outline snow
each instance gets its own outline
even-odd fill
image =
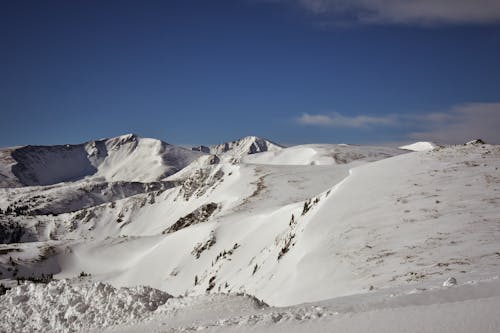
[[[308,145],[299,145],[286,148],[279,150],[266,152],[254,155],[247,156],[242,160],[246,163],[280,165],[321,165],[344,164],[350,163],[356,161],[361,162],[375,161],[384,158],[389,157],[403,153],[397,149],[386,147],[360,146],[341,144],[337,145],[329,144],[310,144]]]
[[[239,162],[243,158],[248,155],[265,152],[275,152],[279,151],[284,147],[265,139],[254,136],[248,136],[237,140],[209,147],[210,154],[221,156],[225,161],[232,162]]]
[[[159,180],[180,170],[203,154],[168,144],[156,139],[143,138],[139,138],[135,136],[126,136],[112,139],[106,140],[106,144],[108,155],[99,166],[98,171],[93,177],[102,177],[108,180],[118,181],[131,180],[142,182],[149,182]]]
[[[178,189],[167,190],[155,198],[156,203],[124,212],[124,220],[132,222],[123,226],[115,222],[119,207],[131,206],[125,201],[118,201],[115,208],[105,207],[90,223],[95,223],[95,229],[88,232],[97,241],[71,247],[73,252],[60,258],[61,277],[72,277],[82,269],[91,272],[96,277],[120,286],[134,285],[141,282],[166,291],[174,295],[205,293],[211,277],[215,276],[215,290],[248,292],[274,305],[286,305],[369,291],[370,287],[379,288],[416,282],[437,276],[452,274],[459,278],[462,270],[486,270],[496,264],[498,235],[495,228],[498,209],[488,202],[496,200],[494,181],[498,160],[496,148],[467,147],[459,146],[438,151],[406,154],[352,168],[348,177],[349,165],[319,166],[303,166],[300,173],[298,167],[243,165],[227,166],[223,183],[207,181],[209,190],[199,197],[195,195],[186,201]],[[220,203],[222,208],[206,221],[167,235],[160,234],[181,218],[208,202]],[[217,242],[196,259],[191,253],[198,244],[206,242],[213,231]],[[301,214],[304,203],[308,198],[319,199],[305,216]],[[232,249],[235,243],[241,244],[230,256],[216,260],[220,253]],[[128,236],[117,242],[104,239],[116,233]],[[290,250],[278,261],[279,253],[292,238]],[[215,165],[211,171],[212,175],[225,165]],[[116,254],[133,252],[127,259]],[[192,285],[196,274],[200,285]],[[292,213],[297,224],[290,225]],[[473,167],[475,160],[481,160],[482,164]],[[255,264],[259,268],[252,274]],[[260,180],[262,191],[258,191]]]
[[[488,279],[468,281],[464,284],[448,290],[431,283],[421,285],[419,289],[395,288],[373,293],[332,299],[314,303],[310,303],[278,308],[274,307],[251,306],[243,299],[222,295],[217,298],[209,297],[180,299],[184,305],[181,311],[172,311],[175,306],[168,306],[170,302],[176,304],[175,299],[171,299],[154,314],[149,321],[138,324],[122,325],[106,330],[106,332],[188,332],[192,331],[215,332],[321,332],[329,331],[352,332],[467,332],[475,331],[486,332],[497,332],[500,322],[497,312],[500,299],[498,275]],[[230,312],[226,306],[231,305]]]
[[[67,280],[53,281],[46,285],[30,283],[15,287],[1,297],[0,310],[3,319],[0,323],[0,331],[19,332],[34,332],[38,331],[63,332],[77,332],[83,329],[100,328],[142,320],[168,300],[171,296],[164,292],[147,287],[122,288],[117,289],[109,285],[98,282],[93,284],[83,283],[72,283]]]
[[[434,149],[437,147],[434,143],[430,142],[415,142],[415,143],[399,147],[401,149],[403,149],[413,151],[429,151]]]
[[[11,332],[75,332],[79,331],[96,332],[187,332],[191,331],[222,332],[301,332],[305,330],[313,332],[335,331],[348,332],[468,332],[472,331],[497,332],[500,322],[497,311],[500,301],[500,278],[496,276],[472,278],[453,288],[440,287],[436,280],[420,284],[418,288],[406,287],[391,288],[366,294],[362,294],[285,307],[269,307],[256,299],[245,295],[220,294],[173,298],[164,292],[145,287],[115,289],[108,284],[63,280],[43,285],[28,284],[15,287],[0,298],[0,313],[4,319],[0,323],[0,331]]]
[[[208,154],[181,150],[156,140],[127,136],[85,144],[86,154],[98,170],[93,174],[62,183],[32,186],[13,183],[0,190],[0,209],[16,208],[18,213],[0,214],[0,226],[11,226],[15,229],[0,229],[8,239],[20,238],[14,244],[0,244],[0,277],[5,285],[15,284],[14,275],[27,277],[50,273],[62,281],[61,294],[76,295],[52,301],[53,308],[69,306],[64,299],[79,298],[94,313],[99,306],[84,296],[99,292],[93,284],[73,280],[82,271],[92,274],[87,280],[105,284],[110,296],[102,296],[103,303],[117,304],[123,300],[115,295],[141,294],[142,290],[116,288],[146,285],[159,291],[150,290],[148,295],[173,295],[155,310],[144,307],[136,310],[136,318],[127,317],[115,308],[118,317],[106,317],[93,327],[88,317],[82,316],[81,329],[101,331],[105,325],[115,332],[166,331],[300,331],[305,328],[312,331],[416,331],[419,326],[429,331],[497,331],[500,326],[492,310],[500,306],[498,245],[500,241],[498,192],[500,159],[500,147],[488,144],[451,146],[416,152],[385,147],[313,144],[285,148],[259,144],[259,138],[249,137],[220,146]],[[4,317],[18,319],[45,305],[33,294],[47,295],[49,286],[36,285],[11,290],[3,302],[17,292],[25,296],[19,313],[6,306],[1,310]],[[45,331],[70,330],[64,315],[48,322]],[[6,157],[2,169],[9,170],[11,151],[2,151]],[[251,294],[270,305],[266,307],[252,298],[237,293]],[[454,320],[453,313],[463,320]]]
[[[29,146],[0,149],[0,170],[2,174],[0,181],[0,187],[23,186],[50,185],[62,182],[76,181],[88,177],[113,181],[126,181],[149,182],[160,180],[182,169],[203,154],[165,143],[159,140],[139,137],[133,134],[129,134],[113,138],[73,145],[45,146]]]

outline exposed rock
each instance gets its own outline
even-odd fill
[[[192,147],[191,149],[194,151],[198,151],[203,152],[209,154],[210,152],[210,148],[206,146],[200,145],[201,146]]]
[[[195,246],[191,253],[193,255],[198,259],[200,258],[201,254],[205,251],[209,249],[216,243],[216,239],[215,234],[214,232],[211,232],[209,238],[205,242],[199,243]],[[196,282],[195,285],[197,284]]]
[[[476,139],[465,143],[465,145],[478,145],[487,144],[481,139]]]
[[[174,232],[193,225],[204,222],[209,218],[218,207],[218,205],[212,202],[201,206],[189,214],[179,219],[171,226],[164,231],[163,230],[163,234],[170,233]]]
[[[443,284],[444,287],[449,287],[457,285],[457,280],[453,277],[449,277]]]

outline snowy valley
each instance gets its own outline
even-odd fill
[[[398,148],[341,144],[310,144],[287,147],[253,136],[214,146],[200,146],[188,149],[131,134],[74,145],[13,147],[0,149],[0,280],[4,294],[0,296],[1,332],[102,332],[181,332],[199,330],[210,332],[276,332],[331,331],[356,332],[469,331],[496,332],[500,330],[500,206],[500,146],[473,141],[463,145],[443,146],[422,142]]]

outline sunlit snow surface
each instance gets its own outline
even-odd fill
[[[360,332],[497,332],[500,324],[498,309],[500,302],[500,279],[495,277],[464,280],[455,287],[443,287],[436,281],[428,281],[419,285],[385,289],[380,291],[285,307],[270,307],[250,296],[216,294],[173,298],[164,292],[144,287],[117,289],[105,284],[63,280],[45,285],[24,285],[13,289],[3,296],[0,311],[6,315],[0,323],[0,331],[9,332],[80,332],[190,332],[194,331],[223,332],[321,332],[329,331]]]
[[[437,147],[434,143],[430,142],[415,142],[415,143],[399,147],[402,149],[413,151],[429,151],[434,149]]]
[[[14,272],[22,277],[53,273],[56,279],[67,278],[65,292],[84,290],[87,296],[94,293],[93,281],[107,282],[116,288],[146,285],[174,296],[156,309],[145,307],[132,319],[127,311],[91,324],[87,316],[99,306],[80,296],[70,305],[53,297],[54,305],[49,307],[32,293],[48,293],[51,286],[19,287],[0,297],[4,331],[22,330],[13,324],[22,320],[30,331],[36,330],[37,322],[17,318],[33,318],[35,309],[50,317],[41,331],[92,329],[98,332],[105,326],[117,332],[239,331],[364,331],[396,332],[409,331],[455,332],[460,331],[498,332],[500,326],[497,317],[500,265],[500,147],[486,144],[457,145],[418,152],[382,147],[339,145],[307,145],[284,148],[269,142],[254,144],[256,137],[247,137],[238,142],[211,148],[218,155],[182,150],[182,156],[192,159],[179,172],[169,175],[167,165],[183,165],[170,155],[159,169],[152,169],[146,156],[155,156],[155,141],[139,142],[129,154],[137,154],[138,158],[127,156],[128,148],[119,153],[131,164],[125,177],[115,177],[123,170],[119,160],[109,160],[104,176],[91,175],[68,182],[40,186],[24,186],[11,174],[0,190],[0,209],[18,208],[19,214],[1,214],[3,244],[0,248],[1,283],[13,285]],[[64,317],[64,309],[76,307],[90,311],[70,319]],[[449,277],[457,278],[458,286],[442,287]],[[3,170],[13,163],[3,150],[4,161]],[[235,294],[250,294],[270,305],[266,307],[255,299]],[[81,279],[74,279],[83,271],[92,275]],[[19,294],[14,312],[12,304],[13,294]],[[115,294],[125,295],[136,290],[129,289]],[[121,300],[109,298],[109,305]],[[254,148],[270,147],[267,152]],[[150,176],[140,174],[143,168]]]

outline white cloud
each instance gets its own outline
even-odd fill
[[[463,143],[473,139],[480,138],[489,143],[500,143],[500,103],[471,103],[454,106],[447,112],[428,114],[428,115],[416,117],[420,127],[422,130],[410,133],[409,137],[413,139],[433,141],[440,143]]]
[[[384,127],[387,131],[393,129],[406,132],[406,137],[414,140],[425,141],[433,141],[437,143],[448,144],[463,143],[475,139],[480,138],[489,143],[500,144],[500,102],[496,103],[474,103],[460,104],[443,111],[424,114],[415,114],[411,115],[405,114],[398,115],[394,114],[378,116],[359,115],[355,116],[347,116],[339,113],[319,114],[311,114],[305,113],[294,120],[301,125],[358,129],[378,127]]]
[[[415,24],[419,25],[436,24],[491,23],[500,21],[500,0],[494,0],[282,0],[282,2],[297,3],[313,13],[343,17],[365,24]]]
[[[362,115],[351,117],[342,115],[338,113],[312,115],[304,112],[300,117],[296,119],[299,124],[307,125],[311,125],[335,127],[360,128],[364,128],[379,125],[395,125],[397,122],[395,117],[390,115],[389,116],[377,117]]]

